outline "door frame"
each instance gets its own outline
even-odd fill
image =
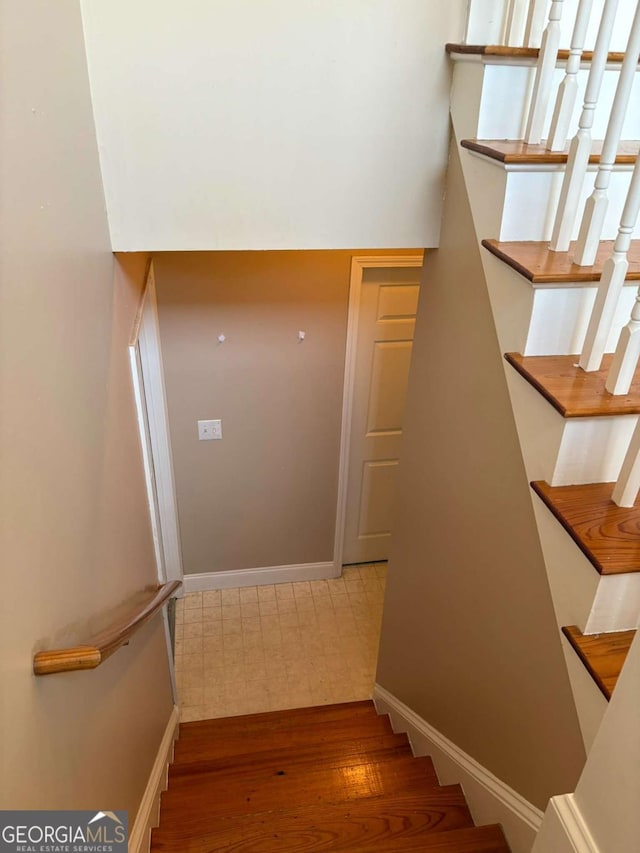
[[[142,449],[143,462],[159,583],[183,579],[183,572],[169,425],[165,390],[153,260],[148,265],[145,283],[129,345],[129,352],[137,417]],[[157,497],[157,513],[154,497],[154,489]]]
[[[349,448],[351,431],[358,333],[360,300],[365,270],[373,268],[421,268],[424,261],[424,251],[419,254],[387,255],[382,256],[370,255],[352,257],[351,266],[343,394],[337,504],[334,547],[334,566],[339,576],[342,566],[348,482],[349,460]]]

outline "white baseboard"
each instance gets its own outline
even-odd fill
[[[179,718],[179,708],[174,706],[158,750],[140,806],[130,833],[128,848],[130,853],[149,853],[150,847],[150,832],[153,827],[157,826],[159,818],[160,797],[167,784],[168,767],[173,758],[173,752],[174,742],[178,735]]]
[[[373,697],[378,712],[389,714],[394,731],[407,733],[415,756],[431,755],[441,784],[462,784],[474,821],[478,824],[500,823],[513,853],[530,853],[532,847],[543,820],[543,813],[472,758],[384,688],[376,684]]]
[[[322,562],[293,565],[288,565],[192,574],[186,574],[183,579],[183,584],[185,593],[197,592],[211,590],[265,585],[289,582],[319,580],[340,577],[342,567],[333,562]]]
[[[596,843],[584,819],[573,794],[552,797],[544,817],[544,822],[531,853],[600,853],[600,849]]]

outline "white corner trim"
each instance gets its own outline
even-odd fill
[[[182,560],[169,424],[165,389],[153,260],[150,260],[129,344],[129,353],[136,410],[142,450],[145,478],[159,582],[182,579]]]
[[[442,734],[387,690],[376,684],[373,697],[378,713],[389,713],[394,731],[403,731],[408,734],[414,754],[420,755],[429,754],[433,759],[441,784],[460,783],[463,787],[471,812],[477,824],[501,823],[513,853],[528,853],[544,819],[542,812]]]
[[[568,843],[568,849],[577,853],[600,853],[600,849],[592,835],[575,799],[574,793],[555,797],[550,800],[549,810],[553,810],[564,837]],[[558,839],[559,843],[564,839]]]
[[[168,769],[169,765],[173,758],[174,742],[178,736],[179,716],[179,708],[174,706],[161,741],[130,835],[128,847],[129,853],[149,853],[150,847],[150,832],[153,827],[157,826],[159,818],[160,798],[162,791],[166,789]]]
[[[183,579],[184,593],[188,593],[219,589],[235,588],[301,581],[319,580],[339,577],[341,573],[341,566],[333,562],[312,563],[232,570],[192,574],[186,574]]]

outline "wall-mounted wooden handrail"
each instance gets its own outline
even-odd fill
[[[98,666],[121,646],[127,643],[132,635],[144,624],[156,614],[181,586],[181,581],[172,581],[151,592],[123,621],[96,635],[85,644],[73,647],[40,651],[35,654],[33,667],[35,675],[43,675],[78,670],[92,669]]]

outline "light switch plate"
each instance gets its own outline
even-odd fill
[[[199,440],[218,440],[222,439],[222,421],[219,419],[215,419],[211,420],[198,420],[198,436]]]

